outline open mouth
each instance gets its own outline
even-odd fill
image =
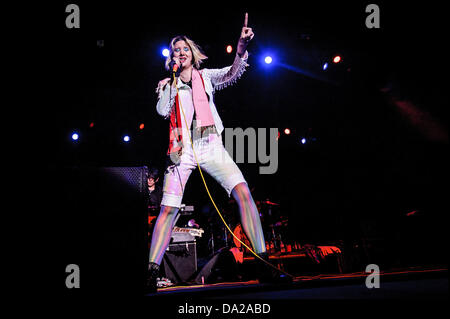
[[[182,57],[179,59],[181,63],[184,63],[187,59],[184,57]]]

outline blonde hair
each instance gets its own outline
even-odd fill
[[[189,46],[192,53],[192,64],[196,69],[200,69],[200,65],[203,61],[204,60],[208,58],[207,56],[203,54],[201,48],[193,41],[187,37],[185,36],[175,36],[170,42],[169,49],[170,53],[165,62],[165,67],[168,71],[169,69],[169,65],[172,60],[174,49],[175,43],[179,41],[183,41]]]

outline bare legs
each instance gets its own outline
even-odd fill
[[[161,206],[160,213],[156,221],[152,236],[150,252],[149,261],[160,265],[165,252],[170,242],[173,225],[179,209],[175,207],[165,206]]]
[[[251,243],[255,252],[259,254],[266,252],[265,242],[260,219],[259,214],[253,199],[246,183],[240,183],[233,188],[232,195],[238,204],[242,226],[244,231]],[[149,261],[159,265],[170,242],[174,222],[178,212],[178,207],[162,206],[153,231],[149,259]]]
[[[245,183],[240,183],[234,187],[231,194],[234,198],[238,204],[239,208],[241,223],[244,231],[251,243],[254,251],[258,254],[266,252],[265,240],[258,211],[251,194],[247,184]]]

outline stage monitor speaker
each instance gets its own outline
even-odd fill
[[[148,234],[146,181],[147,167],[71,167],[67,168],[50,168],[48,176],[48,207],[44,213],[50,216],[52,230],[48,240],[52,254],[52,262],[57,264],[62,276],[60,283],[63,288],[67,274],[63,272],[68,264],[74,264],[79,267],[80,283],[80,293],[108,294],[141,294],[145,284],[148,261]]]
[[[179,284],[184,284],[190,282],[193,278],[197,271],[197,260],[196,241],[190,241],[188,242],[181,242],[169,244],[169,245],[164,256],[162,266],[164,270],[166,277],[171,280],[172,283]]]

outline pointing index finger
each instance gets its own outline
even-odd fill
[[[247,27],[248,23],[248,13],[245,13],[244,26],[245,27]]]

